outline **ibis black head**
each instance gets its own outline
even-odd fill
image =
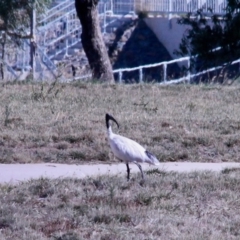
[[[107,113],[106,116],[106,126],[108,130],[109,126],[109,120],[111,120],[115,122],[117,125],[119,129],[119,124],[118,123],[112,116]]]

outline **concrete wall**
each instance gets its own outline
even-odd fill
[[[161,18],[153,17],[151,18],[146,18],[145,21],[148,26],[155,34],[159,40],[166,48],[173,59],[179,58],[179,56],[174,55],[173,52],[174,50],[178,49],[183,35],[186,30],[186,26],[177,24],[177,18],[168,19],[168,18],[163,17]]]

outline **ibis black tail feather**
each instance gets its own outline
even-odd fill
[[[159,161],[156,157],[156,156],[153,155],[153,154],[146,150],[145,152],[147,156],[150,160],[149,164],[150,163],[155,165],[159,165]]]
[[[110,125],[109,124],[109,120],[111,120],[115,122],[117,125],[119,129],[119,124],[118,123],[112,116],[107,113],[106,116],[106,126],[108,130]]]

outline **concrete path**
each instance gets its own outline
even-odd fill
[[[126,175],[126,165],[122,163],[118,164],[106,164],[84,165],[78,165],[56,164],[0,164],[0,183],[10,183],[14,184],[19,182],[42,177],[51,178],[67,177],[82,178],[89,176],[94,176],[106,174],[115,174]],[[184,172],[208,170],[218,172],[226,168],[240,168],[240,163],[204,163],[182,162],[168,162],[166,163],[161,163],[160,166],[150,166],[146,164],[142,164],[143,170],[147,170],[153,168],[159,168],[159,170]],[[135,164],[131,164],[131,173],[139,172],[138,168]]]

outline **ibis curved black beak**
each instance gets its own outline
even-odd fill
[[[118,123],[112,116],[107,113],[106,116],[106,125],[107,129],[108,129],[110,125],[109,124],[110,119],[111,120],[115,122],[117,125],[119,129],[119,124]]]

